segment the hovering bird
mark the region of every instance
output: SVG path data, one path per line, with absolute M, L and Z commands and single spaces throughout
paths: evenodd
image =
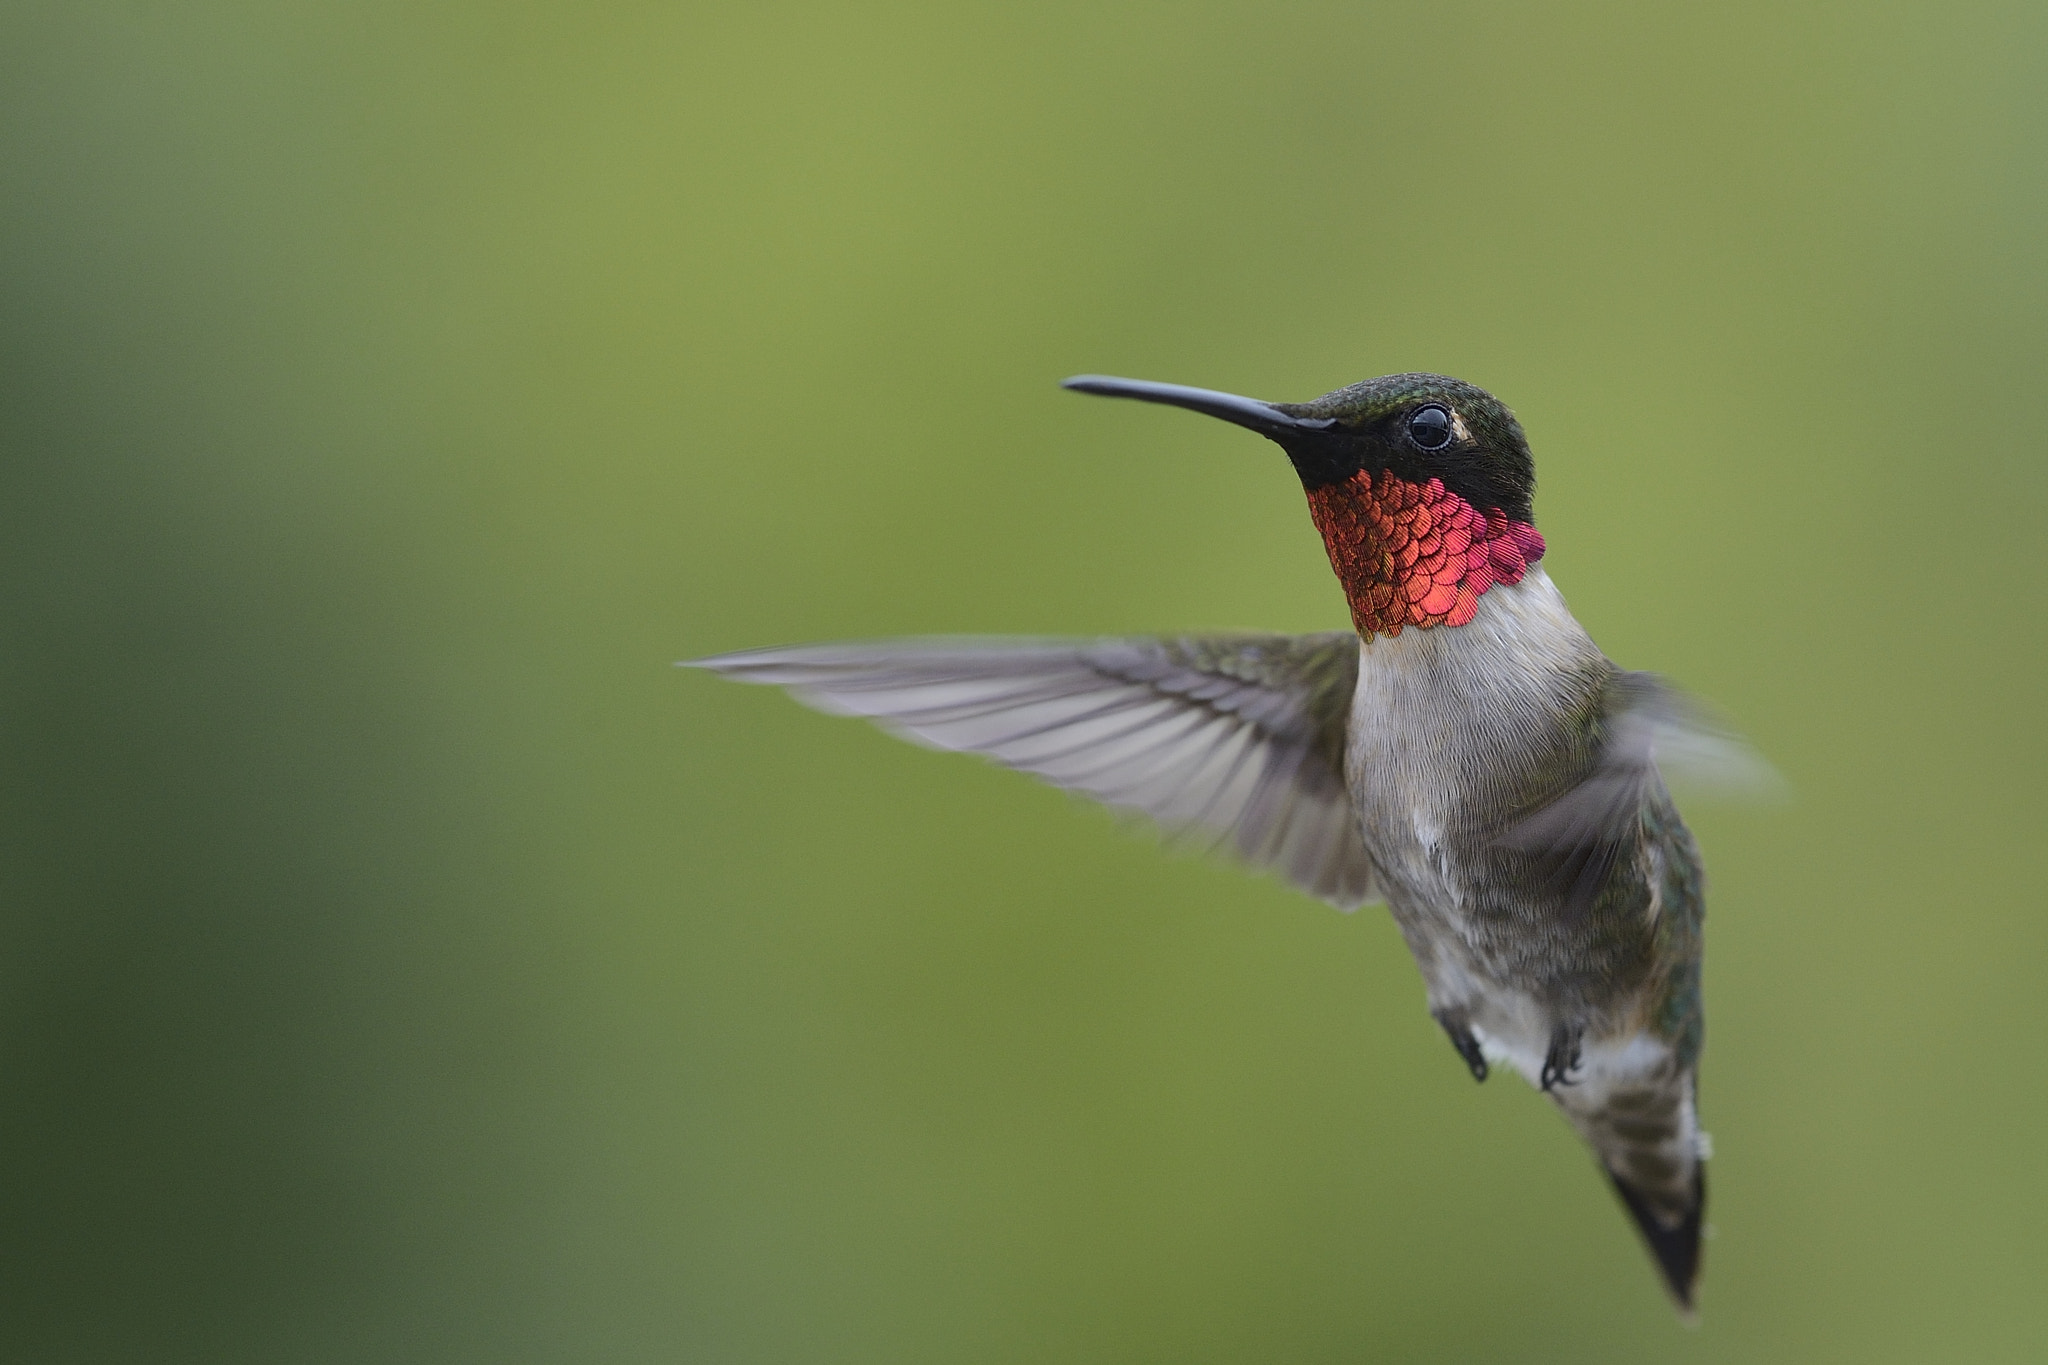
M 975 752 L 1224 847 L 1342 909 L 1384 900 L 1421 970 L 1431 1012 L 1475 1080 L 1506 1064 L 1548 1096 L 1591 1148 L 1633 1219 L 1682 1314 L 1691 1315 L 1699 1269 L 1707 1148 L 1695 1104 L 1702 1031 L 1702 861 L 1659 770 L 1682 760 L 1711 778 L 1754 773 L 1756 761 L 1666 682 L 1612 664 L 1575 619 L 1540 563 L 1546 544 L 1533 523 L 1534 462 L 1518 419 L 1485 390 L 1442 375 L 1407 373 L 1366 380 L 1305 403 L 1270 403 L 1199 388 L 1098 376 L 1067 379 L 1070 390 L 1178 406 L 1235 423 L 1276 442 L 1291 461 L 1350 608 L 1353 630 L 1297 636 L 1246 634 L 1077 640 L 948 638 L 759 649 L 694 662 L 728 678 L 783 686 L 817 709 L 867 717 L 930 746 Z

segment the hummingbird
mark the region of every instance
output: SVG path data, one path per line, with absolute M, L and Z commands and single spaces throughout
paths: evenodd
M 1196 387 L 1092 375 L 1065 380 L 1068 390 L 1176 406 L 1239 425 L 1276 443 L 1292 465 L 1348 606 L 1353 629 L 1302 635 L 1246 633 L 1089 639 L 933 638 L 756 649 L 691 662 L 734 680 L 780 685 L 816 709 L 868 718 L 930 747 L 973 752 L 1205 841 L 1344 910 L 1384 902 L 1419 968 L 1430 1013 L 1475 1081 L 1508 1066 L 1550 1100 L 1588 1146 L 1633 1221 L 1681 1315 L 1691 1320 L 1700 1267 L 1708 1142 L 1697 1115 L 1704 880 L 1700 855 L 1664 781 L 1674 767 L 1714 780 L 1752 776 L 1761 761 L 1668 681 L 1611 663 L 1572 614 L 1541 563 L 1547 545 L 1533 522 L 1534 460 L 1517 417 L 1483 388 L 1443 375 L 1404 372 L 1349 385 L 1306 403 L 1267 402 Z

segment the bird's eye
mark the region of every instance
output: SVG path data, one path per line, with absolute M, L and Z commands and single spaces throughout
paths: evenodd
M 1407 434 L 1416 446 L 1427 451 L 1441 450 L 1451 442 L 1453 432 L 1451 415 L 1443 406 L 1430 404 L 1417 409 L 1408 419 Z

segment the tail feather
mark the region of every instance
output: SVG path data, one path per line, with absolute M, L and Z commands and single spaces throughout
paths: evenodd
M 1652 1202 L 1613 1171 L 1607 1171 L 1612 1184 L 1634 1220 L 1651 1255 L 1656 1262 L 1666 1286 L 1682 1314 L 1690 1320 L 1694 1315 L 1694 1291 L 1701 1264 L 1701 1230 L 1706 1197 L 1704 1163 L 1695 1163 L 1689 1204 L 1676 1222 L 1666 1221 Z
M 1588 1044 L 1586 1066 L 1577 1080 L 1554 1087 L 1549 1093 L 1594 1151 L 1631 1216 L 1681 1313 L 1690 1317 L 1700 1270 L 1700 1244 L 1705 1195 L 1702 1144 L 1694 1102 L 1694 1074 L 1667 1046 L 1647 1045 L 1639 1038 L 1620 1046 Z

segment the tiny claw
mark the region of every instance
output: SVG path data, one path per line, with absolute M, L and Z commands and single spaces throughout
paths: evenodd
M 1489 1076 L 1489 1066 L 1476 1036 L 1469 1025 L 1460 1015 L 1444 1012 L 1434 1016 L 1449 1038 L 1453 1046 L 1470 1071 L 1475 1081 L 1484 1082 Z
M 1547 1093 L 1559 1086 L 1568 1086 L 1576 1083 L 1571 1073 L 1580 1067 L 1582 1028 L 1577 1025 L 1559 1025 L 1553 1032 L 1541 1072 L 1540 1089 Z

